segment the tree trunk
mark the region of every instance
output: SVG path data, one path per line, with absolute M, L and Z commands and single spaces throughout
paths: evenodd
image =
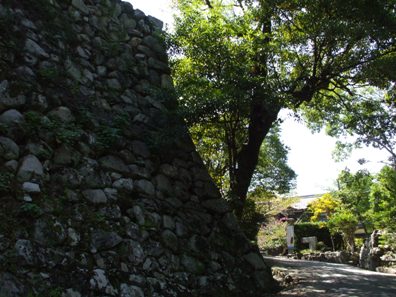
M 261 145 L 265 137 L 276 120 L 281 107 L 267 106 L 264 97 L 257 94 L 251 104 L 250 118 L 248 130 L 248 137 L 247 141 L 243 146 L 237 157 L 237 164 L 238 166 L 236 170 L 234 187 L 231 191 L 233 201 L 235 204 L 235 213 L 238 218 L 241 218 L 245 201 L 252 177 L 257 164 Z
M 275 103 L 276 100 L 266 100 L 269 96 L 264 89 L 255 89 L 250 106 L 250 111 L 248 131 L 248 136 L 247 140 L 236 157 L 236 167 L 234 185 L 231 185 L 231 198 L 233 203 L 236 216 L 241 219 L 248 191 L 254 171 L 258 162 L 259 153 L 261 145 L 265 137 L 276 120 L 279 112 L 281 108 L 280 104 Z M 268 77 L 268 53 L 264 51 L 257 52 L 256 63 L 252 75 L 263 78 Z M 262 41 L 263 50 L 267 47 L 271 40 L 272 25 L 271 20 L 272 16 L 270 10 L 262 17 L 261 29 L 266 36 Z
M 330 235 L 331 242 L 332 246 L 332 251 L 335 251 L 335 246 L 334 239 L 332 235 Z
M 364 222 L 363 217 L 359 214 L 361 213 L 357 212 L 358 219 L 360 223 L 361 223 L 365 233 L 366 237 L 370 235 L 370 232 L 369 234 L 368 229 L 365 223 Z

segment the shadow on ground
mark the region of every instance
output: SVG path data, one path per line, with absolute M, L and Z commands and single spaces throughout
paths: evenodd
M 342 297 L 396 297 L 396 275 L 392 275 L 365 270 L 347 265 L 312 261 L 296 260 L 278 257 L 264 257 L 264 258 L 267 263 L 271 265 L 275 275 L 281 275 L 284 281 L 286 288 L 274 296 L 292 297 L 296 296 L 311 297 L 321 296 Z

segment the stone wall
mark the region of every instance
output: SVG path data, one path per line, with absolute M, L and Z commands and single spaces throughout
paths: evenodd
M 348 264 L 356 266 L 357 265 L 359 261 L 359 257 L 356 253 L 352 253 L 345 251 L 336 251 L 332 252 L 330 251 L 324 252 L 320 252 L 316 251 L 318 252 L 313 252 L 308 254 L 304 254 L 298 257 L 300 259 L 305 260 L 316 261 L 332 263 Z
M 161 40 L 161 22 L 135 9 L 128 3 L 114 0 L 1 0 L 0 5 L 0 251 L 0 296 L 61 296 L 65 297 L 106 296 L 262 296 L 273 287 L 273 280 L 256 247 L 250 244 L 240 229 L 226 202 L 219 195 L 191 141 L 183 123 L 178 117 L 165 48 Z

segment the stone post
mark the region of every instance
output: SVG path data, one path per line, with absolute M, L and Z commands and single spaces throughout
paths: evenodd
M 289 255 L 293 254 L 295 248 L 294 241 L 295 243 L 294 232 L 294 226 L 295 220 L 291 218 L 287 220 L 286 235 L 287 246 Z

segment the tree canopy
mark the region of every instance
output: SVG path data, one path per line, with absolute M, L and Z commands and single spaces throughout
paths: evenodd
M 348 170 L 341 171 L 337 179 L 338 185 L 338 190 L 324 195 L 310 204 L 309 208 L 312 214 L 311 221 L 316 222 L 321 222 L 327 226 L 332 234 L 341 233 L 348 249 L 354 250 L 354 235 L 359 223 L 362 225 L 367 236 L 372 232 L 374 228 L 384 229 L 391 232 L 396 231 L 396 170 L 390 166 L 384 166 L 378 174 L 373 175 L 363 169 L 353 173 Z
M 343 237 L 346 248 L 352 252 L 355 250 L 354 235 L 359 222 L 357 218 L 353 212 L 349 209 L 344 207 L 340 207 L 328 220 L 327 225 L 329 229 L 332 234 L 341 233 Z
M 388 152 L 390 156 L 388 160 L 389 164 L 396 164 L 396 105 L 388 101 L 386 92 L 377 88 L 367 88 L 363 89 L 352 89 L 348 92 L 338 91 L 336 98 L 326 98 L 320 101 L 321 108 L 304 108 L 304 114 L 308 124 L 313 130 L 318 130 L 325 125 L 327 134 L 338 139 L 343 136 L 351 136 L 355 139 L 351 142 L 338 140 L 336 154 L 337 159 L 343 159 L 355 147 L 359 148 L 363 145 L 371 145 L 376 148 L 382 149 Z M 368 160 L 361 160 L 362 163 Z
M 264 141 L 260 149 L 258 163 L 252 179 L 251 188 L 251 192 L 260 192 L 263 196 L 288 193 L 294 187 L 294 183 L 296 176 L 295 172 L 287 165 L 287 160 L 288 148 L 284 146 L 280 139 L 278 127 L 274 127 L 267 137 Z M 231 132 L 220 123 L 193 124 L 190 128 L 190 132 L 198 151 L 200 154 L 213 179 L 225 198 L 230 190 L 230 172 L 235 171 L 235 163 L 233 163 L 232 152 L 234 148 L 227 140 L 226 135 Z
M 371 216 L 373 217 L 374 227 L 379 228 L 387 228 L 392 231 L 396 231 L 396 169 L 389 166 L 385 166 L 379 173 L 376 178 L 376 182 L 371 186 L 370 196 L 371 210 Z
M 373 185 L 373 177 L 368 171 L 364 170 L 360 170 L 355 173 L 352 173 L 348 170 L 343 170 L 339 175 L 337 179 L 338 186 L 339 188 L 336 195 L 342 202 L 349 211 L 355 215 L 358 220 L 362 223 L 366 234 L 368 234 L 371 230 L 372 224 L 372 220 L 369 211 L 371 207 L 369 198 L 372 185 Z
M 176 85 L 180 95 L 181 106 L 185 108 L 187 121 L 201 124 L 222 125 L 225 143 L 232 148 L 228 157 L 230 161 L 230 180 L 231 196 L 237 198 L 242 208 L 259 160 L 262 143 L 276 123 L 279 111 L 283 108 L 318 110 L 340 99 L 339 93 L 349 93 L 353 86 L 371 84 L 384 88 L 392 85 L 381 84 L 375 75 L 383 70 L 383 77 L 390 78 L 393 74 L 387 66 L 395 61 L 395 39 L 396 31 L 395 2 L 390 0 L 355 0 L 351 1 L 329 0 L 310 1 L 306 0 L 226 0 L 179 0 L 175 2 L 178 10 L 173 38 L 176 55 L 173 68 Z M 352 109 L 360 103 L 357 97 L 349 96 Z
M 322 221 L 323 221 L 331 217 L 331 216 L 336 210 L 338 206 L 339 208 L 340 202 L 340 201 L 331 194 L 330 193 L 326 193 L 318 199 L 309 204 L 309 210 L 312 212 L 311 221 L 315 222 Z

